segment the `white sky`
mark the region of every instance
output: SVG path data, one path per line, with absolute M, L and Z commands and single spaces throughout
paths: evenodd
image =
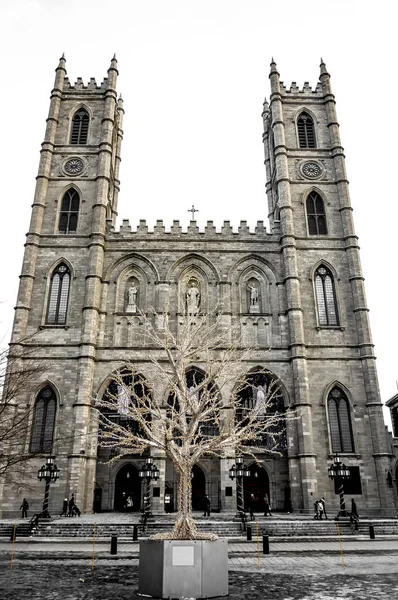
M 359 238 L 382 396 L 384 402 L 397 391 L 396 347 L 398 335 L 396 248 L 398 206 L 395 184 L 396 162 L 393 143 L 398 140 L 395 3 L 391 1 L 317 0 L 272 2 L 261 0 L 2 0 L 0 8 L 1 35 L 0 48 L 3 64 L 1 103 L 2 125 L 2 208 L 0 224 L 1 287 L 0 298 L 0 339 L 4 344 L 9 340 L 26 233 L 28 229 L 38 163 L 56 65 L 63 51 L 66 55 L 68 75 L 73 83 L 77 77 L 104 79 L 112 54 L 117 53 L 120 74 L 118 88 L 125 102 L 119 219 L 128 218 L 134 227 L 142 217 L 151 224 L 162 217 L 167 227 L 174 218 L 187 225 L 192 202 L 201 211 L 196 215 L 200 228 L 211 218 L 219 228 L 227 218 L 236 227 L 243 218 L 251 224 L 266 219 L 265 176 L 263 161 L 261 110 L 264 96 L 269 96 L 269 63 L 273 55 L 286 86 L 295 81 L 301 87 L 305 80 L 316 86 L 321 55 L 331 73 L 347 166 L 356 228 Z

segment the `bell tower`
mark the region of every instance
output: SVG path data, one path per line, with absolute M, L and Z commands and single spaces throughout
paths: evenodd
M 311 509 L 314 498 L 321 497 L 330 486 L 326 476 L 329 456 L 337 451 L 347 455 L 346 462 L 363 474 L 366 462 L 373 484 L 365 481 L 367 500 L 383 507 L 391 506 L 391 494 L 387 488 L 385 474 L 388 469 L 390 453 L 386 438 L 364 287 L 364 280 L 361 268 L 358 241 L 355 231 L 346 172 L 344 150 L 341 144 L 334 97 L 325 63 L 321 60 L 319 81 L 314 89 L 306 82 L 301 89 L 293 82 L 289 89 L 281 82 L 276 63 L 272 58 L 270 73 L 271 92 L 269 105 L 265 100 L 263 107 L 265 162 L 267 181 L 268 212 L 272 230 L 279 239 L 286 299 L 286 311 L 289 335 L 289 347 L 294 403 L 299 411 L 295 445 L 290 457 L 290 479 L 294 504 Z M 334 417 L 338 398 L 344 397 L 345 428 L 341 429 L 342 415 Z M 318 432 L 329 429 L 329 440 Z
M 48 380 L 67 390 L 65 401 L 57 407 L 57 418 L 61 425 L 63 418 L 62 412 L 68 411 L 68 430 L 73 432 L 73 440 L 68 439 L 62 452 L 69 446 L 67 455 L 57 457 L 57 463 L 69 473 L 69 489 L 86 490 L 86 472 L 95 472 L 95 458 L 85 438 L 91 417 L 93 373 L 96 356 L 106 232 L 115 223 L 119 189 L 119 171 L 122 134 L 123 103 L 116 90 L 118 72 L 116 56 L 112 58 L 106 78 L 98 85 L 93 77 L 86 85 L 80 78 L 72 85 L 67 77 L 65 56 L 62 56 L 57 67 L 44 139 L 42 145 L 30 226 L 26 242 L 15 315 L 11 346 L 23 356 L 25 345 L 34 342 L 38 355 L 48 366 Z M 59 362 L 50 358 L 50 346 L 59 348 Z M 86 492 L 91 504 L 92 489 Z M 65 372 L 69 373 L 67 380 L 61 381 Z M 79 497 L 83 508 L 87 499 Z

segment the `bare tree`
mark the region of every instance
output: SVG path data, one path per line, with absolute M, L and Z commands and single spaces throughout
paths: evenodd
M 33 410 L 27 398 L 32 388 L 38 381 L 44 370 L 43 362 L 35 358 L 35 349 L 26 345 L 23 350 L 23 359 L 20 354 L 21 346 L 14 347 L 10 350 L 0 350 L 0 482 L 7 477 L 9 481 L 15 480 L 21 482 L 24 478 L 20 476 L 26 471 L 26 461 L 34 457 L 37 453 L 31 452 L 27 441 L 31 423 Z
M 257 451 L 268 454 L 279 454 L 286 439 L 284 422 L 294 416 L 281 405 L 280 385 L 267 370 L 257 368 L 247 377 L 242 372 L 249 358 L 253 359 L 253 349 L 242 349 L 239 338 L 235 331 L 223 328 L 221 319 L 214 315 L 184 315 L 179 318 L 178 333 L 174 334 L 166 316 L 155 315 L 156 328 L 149 319 L 141 313 L 147 342 L 151 346 L 150 375 L 147 382 L 132 363 L 128 363 L 114 375 L 114 383 L 97 403 L 100 422 L 100 446 L 113 449 L 112 463 L 124 455 L 141 454 L 149 449 L 158 449 L 171 459 L 179 475 L 178 500 L 178 517 L 172 534 L 167 536 L 176 539 L 198 539 L 205 536 L 199 534 L 192 516 L 192 467 L 204 456 L 231 456 L 234 452 L 252 456 L 257 460 Z M 153 388 L 165 390 L 166 401 L 153 397 Z M 221 401 L 221 395 L 229 399 Z M 267 385 L 258 385 L 260 380 Z

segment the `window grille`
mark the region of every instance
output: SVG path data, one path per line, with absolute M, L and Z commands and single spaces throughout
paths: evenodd
M 66 265 L 62 262 L 54 271 L 51 279 L 49 301 L 47 315 L 47 324 L 55 325 L 64 325 L 66 322 L 69 294 L 70 280 L 70 271 Z
M 317 269 L 315 276 L 315 286 L 319 325 L 324 326 L 335 326 L 339 325 L 333 277 L 330 271 L 323 266 L 322 266 Z
M 313 191 L 307 196 L 306 204 L 308 227 L 308 231 L 310 235 L 326 235 L 327 233 L 326 217 L 325 212 L 323 199 L 321 197 L 317 192 Z
M 297 123 L 299 143 L 299 148 L 316 148 L 315 139 L 315 131 L 314 124 L 313 120 L 311 116 L 304 112 L 299 117 Z
M 51 453 L 52 448 L 56 413 L 56 398 L 54 390 L 50 386 L 46 386 L 39 393 L 36 400 L 34 411 L 30 449 L 31 453 Z
M 347 398 L 340 388 L 334 387 L 331 391 L 328 397 L 328 406 L 329 424 L 332 448 L 332 453 L 350 453 L 354 452 L 354 448 L 352 431 L 350 414 L 349 403 Z
M 82 108 L 76 112 L 73 118 L 72 122 L 72 126 L 70 142 L 73 145 L 83 145 L 87 144 L 88 136 L 89 120 L 89 116 L 87 111 Z
M 59 233 L 75 233 L 77 228 L 78 214 L 79 214 L 80 198 L 78 192 L 72 188 L 67 190 L 62 199 L 60 216 L 59 219 Z

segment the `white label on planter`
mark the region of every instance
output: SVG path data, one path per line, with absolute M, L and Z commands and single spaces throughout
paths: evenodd
M 172 566 L 194 566 L 194 546 L 172 546 Z

